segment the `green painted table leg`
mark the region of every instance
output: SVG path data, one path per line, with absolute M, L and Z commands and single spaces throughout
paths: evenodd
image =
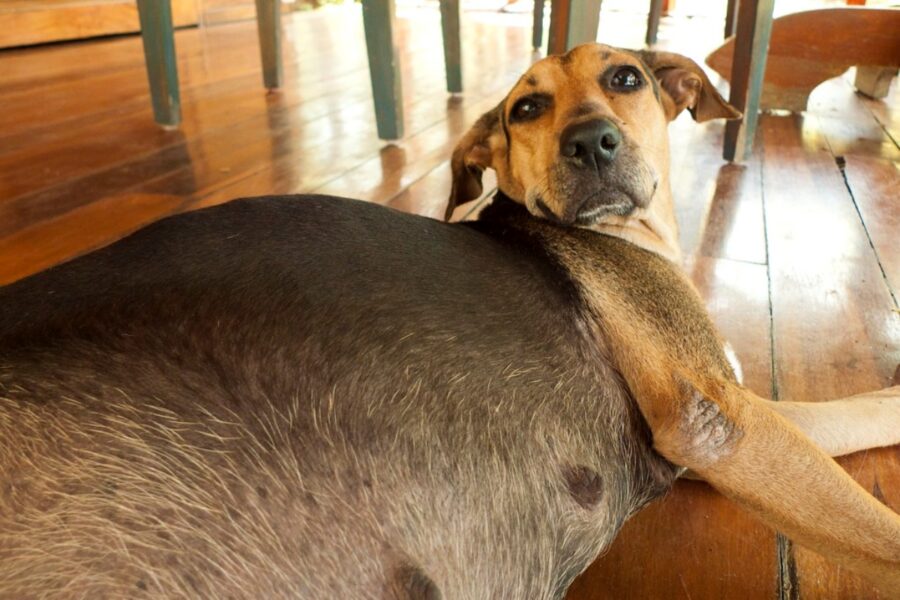
M 562 54 L 580 44 L 596 41 L 602 0 L 553 0 L 551 7 L 551 16 L 548 46 L 548 54 Z
M 169 0 L 137 0 L 147 70 L 155 119 L 157 123 L 165 127 L 175 127 L 181 122 L 180 99 L 171 8 Z
M 264 86 L 269 89 L 281 87 L 283 80 L 283 71 L 281 45 L 281 13 L 279 0 L 256 0 L 257 25 L 263 71 Z
M 460 0 L 440 0 L 440 6 L 447 85 L 448 93 L 462 93 L 461 45 L 460 36 Z
M 545 0 L 535 0 L 534 3 L 533 20 L 532 43 L 533 49 L 537 50 L 542 47 L 543 39 L 544 12 L 545 4 Z
M 363 17 L 375 109 L 378 134 L 380 138 L 389 140 L 402 138 L 403 128 L 401 78 L 397 51 L 394 45 L 393 34 L 395 9 L 393 0 L 363 0 Z
M 742 120 L 728 121 L 726 125 L 723 156 L 726 160 L 738 162 L 743 160 L 751 154 L 758 120 L 758 115 L 772 24 L 774 0 L 741 0 L 738 10 L 729 102 L 744 114 Z
M 663 0 L 651 0 L 646 33 L 645 41 L 648 46 L 657 43 L 658 32 L 663 6 Z

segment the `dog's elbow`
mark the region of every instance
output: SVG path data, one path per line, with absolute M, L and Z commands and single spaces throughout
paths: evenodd
M 674 409 L 662 425 L 653 431 L 654 447 L 661 455 L 677 465 L 699 471 L 710 467 L 733 454 L 737 448 L 744 433 L 739 423 L 734 404 L 726 401 L 723 389 L 719 398 L 702 392 L 689 382 L 683 381 L 678 387 L 678 396 L 673 405 Z

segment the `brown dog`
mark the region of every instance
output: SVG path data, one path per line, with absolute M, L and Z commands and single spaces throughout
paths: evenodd
M 622 307 L 615 304 L 628 292 L 611 290 L 618 282 L 562 240 L 549 243 L 569 271 L 577 273 L 608 349 L 652 429 L 655 449 L 674 463 L 694 469 L 724 493 L 802 542 L 874 578 L 893 596 L 900 594 L 900 538 L 897 533 L 898 517 L 864 492 L 795 430 L 796 426 L 832 457 L 868 448 L 900 443 L 900 386 L 829 403 L 768 402 L 722 378 L 719 354 L 700 351 L 684 356 L 679 347 L 697 347 L 698 339 L 686 336 L 693 307 L 679 305 L 670 297 L 664 320 L 637 297 Z M 488 167 L 496 170 L 500 194 L 525 206 L 532 215 L 623 239 L 679 263 L 678 231 L 668 177 L 667 123 L 687 107 L 696 121 L 741 116 L 717 92 L 701 68 L 688 58 L 667 52 L 630 52 L 591 43 L 534 64 L 496 108 L 482 117 L 457 147 L 453 156 L 454 183 L 446 216 L 458 205 L 481 195 L 481 172 Z M 790 459 L 778 473 L 761 468 L 772 452 Z M 794 427 L 788 426 L 772 413 L 788 418 Z
M 816 444 L 834 453 L 900 442 L 899 390 L 812 407 L 766 402 L 739 385 L 696 292 L 673 261 L 678 255 L 667 175 L 666 122 L 685 107 L 699 119 L 733 116 L 694 63 L 680 56 L 588 46 L 536 63 L 495 111 L 484 117 L 455 151 L 453 203 L 476 196 L 482 169 L 497 169 L 501 192 L 477 223 L 448 224 L 336 198 L 290 197 L 244 200 L 164 220 L 108 247 L 0 290 L 0 597 L 558 598 L 636 510 L 665 492 L 679 473 L 691 469 L 771 525 L 871 578 L 891 594 L 900 588 L 900 518 L 864 492 Z

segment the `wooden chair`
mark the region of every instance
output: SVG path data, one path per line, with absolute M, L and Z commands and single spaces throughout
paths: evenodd
M 378 132 L 380 139 L 400 139 L 403 134 L 401 79 L 394 38 L 395 0 L 363 0 L 363 17 Z M 147 69 L 155 119 L 162 127 L 177 127 L 181 121 L 180 98 L 170 0 L 137 0 Z M 281 14 L 279 0 L 256 0 L 257 25 L 259 34 L 264 86 L 270 90 L 282 86 L 283 74 L 281 47 Z M 440 0 L 447 87 L 450 93 L 462 92 L 459 0 Z
M 857 67 L 856 89 L 873 98 L 886 97 L 890 82 L 900 66 L 900 11 L 887 9 L 847 8 L 826 8 L 790 14 L 774 19 L 765 76 L 760 103 L 763 110 L 780 109 L 798 112 L 806 109 L 810 93 L 823 82 L 842 74 L 851 66 Z M 734 48 L 732 39 L 727 41 L 707 57 L 707 64 L 727 80 L 731 80 Z

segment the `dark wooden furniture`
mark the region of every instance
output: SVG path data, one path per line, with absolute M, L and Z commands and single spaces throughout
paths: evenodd
M 891 78 L 900 66 L 900 10 L 856 8 L 830 8 L 789 14 L 774 20 L 761 99 L 761 109 L 783 109 L 797 112 L 806 110 L 810 92 L 825 81 L 843 73 L 851 66 L 857 66 L 857 89 L 870 97 L 883 98 L 887 93 Z M 710 54 L 706 62 L 725 79 L 731 80 L 734 57 L 734 40 L 729 40 Z

